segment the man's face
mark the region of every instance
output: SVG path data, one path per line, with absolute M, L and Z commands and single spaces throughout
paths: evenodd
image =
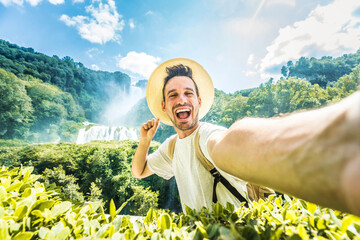
M 201 105 L 201 98 L 197 96 L 195 86 L 193 82 L 189 77 L 181 76 L 177 76 L 172 78 L 167 82 L 164 92 L 165 102 L 162 102 L 162 107 L 164 112 L 166 112 L 169 117 L 176 128 L 183 131 L 191 129 L 194 127 L 196 127 L 199 121 L 198 119 L 199 109 Z

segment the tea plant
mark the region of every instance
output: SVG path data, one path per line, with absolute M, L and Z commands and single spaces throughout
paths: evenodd
M 230 203 L 226 207 L 216 203 L 211 210 L 204 208 L 198 211 L 186 207 L 186 213 L 176 214 L 168 210 L 150 209 L 145 218 L 140 218 L 133 220 L 128 216 L 119 215 L 126 203 L 116 210 L 115 202 L 110 200 L 109 214 L 105 214 L 101 204 L 95 202 L 74 204 L 60 197 L 59 190 L 54 184 L 46 185 L 37 181 L 38 175 L 31 174 L 32 168 L 18 168 L 10 169 L 3 166 L 0 170 L 0 239 L 54 239 L 58 240 L 67 239 L 171 239 L 287 239 L 295 240 L 300 239 L 360 239 L 360 218 L 355 216 L 325 208 L 320 207 L 314 204 L 287 196 L 279 197 L 272 196 L 266 201 L 252 202 L 248 208 L 244 206 L 236 210 Z

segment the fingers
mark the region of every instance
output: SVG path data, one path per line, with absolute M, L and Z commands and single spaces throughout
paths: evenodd
M 150 120 L 143 124 L 142 127 L 146 130 L 148 130 L 152 128 L 152 127 L 156 127 L 154 128 L 156 129 L 159 123 L 159 119 L 153 119 L 151 120 Z

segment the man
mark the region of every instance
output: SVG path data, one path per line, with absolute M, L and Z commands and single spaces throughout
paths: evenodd
M 225 128 L 205 123 L 200 123 L 199 118 L 203 117 L 210 108 L 214 97 L 214 90 L 211 79 L 205 70 L 196 62 L 186 59 L 174 59 L 160 65 L 153 73 L 148 81 L 147 94 L 147 99 L 149 107 L 158 120 L 153 119 L 142 125 L 140 133 L 140 143 L 133 160 L 132 173 L 134 177 L 141 178 L 146 177 L 154 173 L 166 179 L 175 176 L 183 209 L 185 211 L 185 205 L 199 210 L 204 206 L 210 208 L 213 202 L 214 177 L 202 165 L 196 155 L 194 140 L 196 132 L 200 131 L 199 144 L 202 152 L 208 160 L 212 160 L 207 150 L 207 143 L 210 137 L 217 132 L 224 132 Z M 229 202 L 240 208 L 241 201 L 246 201 L 246 182 L 219 170 L 221 173 L 240 196 L 233 195 L 223 184 L 218 184 L 215 189 L 217 201 L 224 205 Z M 147 157 L 148 148 L 159 124 L 159 119 L 166 124 L 173 125 L 177 133 L 173 159 L 169 154 L 170 138 L 163 143 L 156 152 Z
M 183 186 L 179 186 L 182 203 L 197 208 L 211 204 L 211 185 L 201 186 L 207 181 L 211 181 L 211 177 L 207 176 L 195 160 L 184 163 L 176 161 L 184 154 L 191 158 L 191 154 L 194 134 L 200 129 L 200 146 L 204 154 L 233 185 L 246 197 L 244 183 L 240 178 L 260 185 L 265 185 L 272 188 L 321 205 L 360 215 L 360 153 L 360 92 L 356 93 L 339 103 L 321 109 L 298 113 L 279 118 L 267 119 L 244 119 L 236 122 L 228 130 L 208 124 L 202 124 L 198 121 L 210 108 L 213 96 L 208 89 L 213 87 L 210 78 L 200 65 L 188 59 L 173 59 L 162 64 L 154 71 L 148 82 L 147 99 L 150 110 L 158 119 L 149 121 L 142 126 L 139 146 L 134 157 L 132 171 L 134 177 L 143 178 L 155 173 L 165 178 L 183 176 L 186 171 L 195 170 L 185 178 Z M 178 135 L 175 151 L 175 156 L 172 161 L 167 154 L 168 140 L 163 143 L 154 154 L 147 156 L 149 146 L 158 126 L 159 121 L 173 125 Z M 190 67 L 193 71 L 193 76 L 176 76 L 166 80 L 166 68 L 181 65 Z M 222 203 L 227 200 L 237 203 L 224 189 L 218 193 L 222 198 L 218 201 Z M 199 192 L 187 198 L 186 194 L 193 194 Z M 197 173 L 202 179 L 196 178 Z M 192 189 L 195 182 L 196 190 Z

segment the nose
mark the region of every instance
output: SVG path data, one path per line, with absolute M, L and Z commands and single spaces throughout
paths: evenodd
M 187 102 L 187 98 L 186 98 L 185 94 L 180 94 L 178 99 L 178 103 L 182 105 L 186 103 Z

